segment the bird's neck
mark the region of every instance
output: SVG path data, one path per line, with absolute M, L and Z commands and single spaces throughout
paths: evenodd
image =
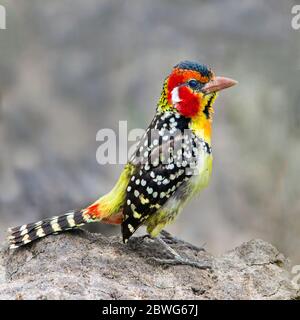
M 218 95 L 217 93 L 212 93 L 210 94 L 204 95 L 201 100 L 201 106 L 196 116 L 191 118 L 190 126 L 191 130 L 195 132 L 196 135 L 204 140 L 210 145 L 211 145 L 212 125 L 213 116 L 214 112 L 213 106 L 216 99 Z
M 212 125 L 212 121 L 209 119 L 207 119 L 205 115 L 198 114 L 200 115 L 196 117 L 191 119 L 189 126 L 191 130 L 195 133 L 197 137 L 203 140 L 209 144 L 211 146 Z
M 168 77 L 164 82 L 163 87 L 160 98 L 157 104 L 157 112 L 160 113 L 168 111 L 175 111 L 175 108 L 169 103 L 168 96 Z

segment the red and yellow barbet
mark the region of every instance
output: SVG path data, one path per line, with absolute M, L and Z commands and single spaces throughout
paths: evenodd
M 222 77 L 216 77 L 213 72 L 204 65 L 188 61 L 184 61 L 175 66 L 164 82 L 162 93 L 157 106 L 156 113 L 146 132 L 137 145 L 136 151 L 126 165 L 113 189 L 107 194 L 99 198 L 96 202 L 84 209 L 76 211 L 71 211 L 63 215 L 9 229 L 9 236 L 10 248 L 16 248 L 48 235 L 75 228 L 88 223 L 101 221 L 102 223 L 121 224 L 122 228 L 123 241 L 126 242 L 141 225 L 146 225 L 148 233 L 155 238 L 167 224 L 174 220 L 189 199 L 205 187 L 209 182 L 212 168 L 211 131 L 213 111 L 213 105 L 219 91 L 237 84 L 234 80 Z M 184 140 L 176 138 L 175 132 L 180 133 Z M 186 138 L 186 130 L 191 133 Z

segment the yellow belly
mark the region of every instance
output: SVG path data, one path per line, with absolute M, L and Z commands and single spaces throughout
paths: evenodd
M 200 192 L 201 190 L 207 186 L 210 180 L 212 171 L 212 161 L 213 159 L 212 154 L 204 154 L 203 158 L 199 162 L 199 164 L 195 173 L 196 173 L 190 180 L 191 186 L 192 196 L 196 193 Z

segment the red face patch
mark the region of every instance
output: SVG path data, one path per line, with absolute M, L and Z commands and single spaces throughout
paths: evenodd
M 169 103 L 172 103 L 172 91 L 176 86 L 177 88 L 180 84 L 184 83 L 184 77 L 183 73 L 175 72 L 177 73 L 172 73 L 169 78 L 168 83 L 168 99 Z
M 200 106 L 200 97 L 193 93 L 188 87 L 183 86 L 178 88 L 178 93 L 179 97 L 181 100 L 180 102 L 176 104 L 176 108 L 180 114 L 181 114 L 186 117 L 194 117 L 199 112 Z
M 198 113 L 200 106 L 200 96 L 195 93 L 187 87 L 184 84 L 191 79 L 195 79 L 203 83 L 205 83 L 210 80 L 206 77 L 201 76 L 198 72 L 190 70 L 186 70 L 175 68 L 169 77 L 168 81 L 167 92 L 167 96 L 169 104 L 172 104 L 172 92 L 174 88 L 178 87 L 178 95 L 181 100 L 176 106 L 177 110 L 184 116 L 189 117 L 193 117 Z

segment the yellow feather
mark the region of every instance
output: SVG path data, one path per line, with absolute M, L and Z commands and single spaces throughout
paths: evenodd
M 117 182 L 111 191 L 105 195 L 100 198 L 94 203 L 90 206 L 98 205 L 101 212 L 101 219 L 106 218 L 120 211 L 122 206 L 124 203 L 126 196 L 126 192 L 127 186 L 131 177 L 135 170 L 135 166 L 129 163 L 128 163 L 123 170 Z

